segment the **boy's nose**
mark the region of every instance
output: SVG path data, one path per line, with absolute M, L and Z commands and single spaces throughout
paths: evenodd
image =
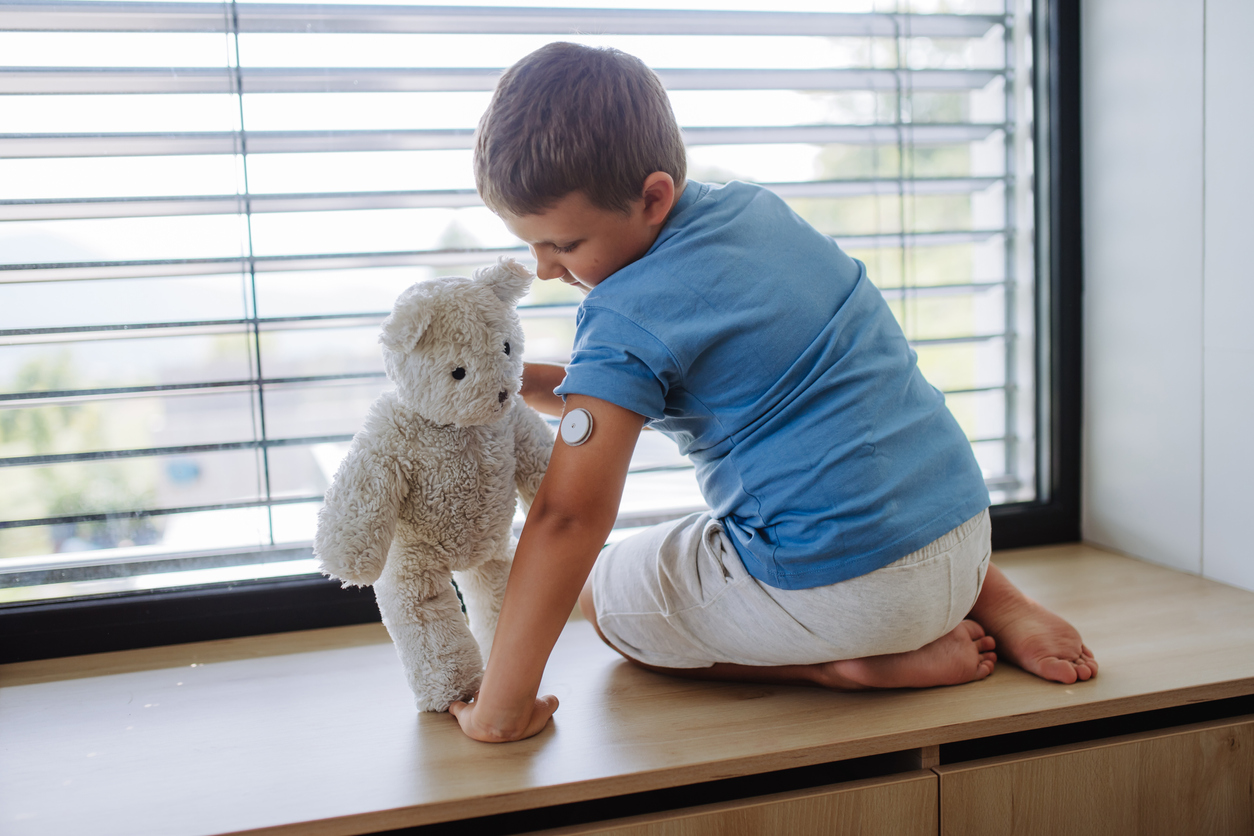
M 533 247 L 532 252 L 536 259 L 537 263 L 536 274 L 538 278 L 543 280 L 560 278 L 565 274 L 565 270 L 552 259 L 544 256 Z
M 565 275 L 565 270 L 554 263 L 538 260 L 536 274 L 538 278 L 542 280 L 559 279 Z

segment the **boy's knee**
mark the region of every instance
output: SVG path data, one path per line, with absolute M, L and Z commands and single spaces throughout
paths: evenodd
M 585 583 L 580 593 L 578 601 L 580 610 L 584 617 L 596 628 L 596 617 L 592 589 L 592 582 L 590 577 Z M 599 627 L 596 631 L 600 634 Z
M 608 640 L 602 632 L 597 622 L 597 617 L 594 604 L 591 578 L 589 578 L 581 591 L 579 598 L 579 606 L 582 614 L 591 624 L 594 630 L 603 643 L 622 655 L 630 661 L 634 661 L 624 654 Z

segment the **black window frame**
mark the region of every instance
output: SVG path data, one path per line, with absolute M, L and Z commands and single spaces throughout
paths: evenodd
M 1036 225 L 1038 300 L 1049 302 L 1038 314 L 1038 336 L 1037 403 L 1048 403 L 1048 442 L 1038 446 L 1038 473 L 1048 473 L 1043 500 L 996 505 L 991 508 L 994 550 L 1072 542 L 1080 540 L 1082 349 L 1082 264 L 1080 77 L 1080 9 L 1078 0 L 1034 0 L 1034 72 L 1049 74 L 1043 86 L 1049 95 L 1035 97 L 1036 125 L 1044 127 L 1048 142 L 1037 142 L 1037 199 L 1038 213 L 1049 221 Z M 21 661 L 374 622 L 380 618 L 371 589 L 345 589 L 324 577 L 248 581 L 145 592 L 126 592 L 80 599 L 0 605 L 0 664 Z

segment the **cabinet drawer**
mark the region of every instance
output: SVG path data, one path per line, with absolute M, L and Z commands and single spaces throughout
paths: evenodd
M 938 827 L 937 780 L 933 772 L 917 772 L 857 781 L 588 824 L 543 831 L 544 836 L 738 836 L 760 836 L 764 834 L 787 834 L 791 836 L 817 836 L 821 834 L 846 834 L 864 836 L 935 836 Z
M 1237 834 L 1249 836 L 1254 830 L 1254 716 L 1248 716 L 939 767 L 941 836 L 969 836 L 1017 834 L 1092 834 L 1104 836 L 1159 834 Z

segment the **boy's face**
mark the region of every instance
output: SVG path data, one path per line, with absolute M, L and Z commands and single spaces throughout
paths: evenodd
M 572 192 L 541 213 L 518 216 L 506 213 L 501 217 L 509 230 L 528 245 L 537 262 L 537 277 L 544 280 L 555 279 L 590 290 L 612 274 L 643 256 L 653 244 L 675 199 L 673 185 L 661 205 L 663 195 L 651 195 L 647 187 L 643 198 L 634 202 L 627 214 L 594 206 L 582 192 Z

